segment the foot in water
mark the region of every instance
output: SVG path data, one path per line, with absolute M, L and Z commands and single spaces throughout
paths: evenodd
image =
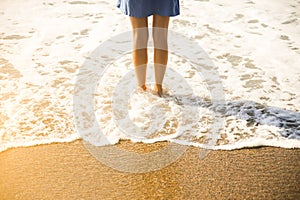
M 144 85 L 140 86 L 141 89 L 145 91 L 147 89 L 146 85 Z
M 156 93 L 157 93 L 159 97 L 162 97 L 163 92 L 162 87 L 163 86 L 159 84 L 155 84 L 154 89 Z

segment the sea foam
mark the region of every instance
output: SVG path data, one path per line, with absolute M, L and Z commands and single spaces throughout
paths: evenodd
M 78 125 L 74 116 L 74 90 L 79 71 L 92 52 L 104 42 L 119 34 L 130 30 L 130 21 L 115 8 L 115 3 L 111 1 L 68 2 L 56 1 L 50 3 L 31 1 L 1 1 L 0 6 L 1 23 L 0 42 L 0 81 L 1 85 L 0 96 L 1 101 L 0 112 L 0 151 L 15 147 L 62 142 L 69 142 L 82 138 L 96 145 L 115 144 L 121 139 L 128 139 L 134 142 L 150 143 L 160 141 L 168 141 L 205 148 L 230 150 L 258 146 L 273 146 L 287 148 L 300 148 L 300 118 L 299 45 L 299 2 L 293 1 L 287 2 L 283 0 L 277 1 L 265 0 L 249 3 L 236 0 L 228 2 L 220 0 L 212 2 L 198 1 L 181 1 L 181 15 L 170 20 L 170 30 L 177 32 L 192 40 L 204 49 L 214 65 L 213 69 L 217 71 L 221 80 L 225 95 L 222 102 L 214 102 L 211 93 L 213 82 L 206 82 L 205 77 L 198 74 L 194 64 L 179 55 L 180 48 L 170 53 L 168 68 L 164 81 L 165 94 L 163 98 L 157 97 L 153 91 L 153 80 L 149 79 L 147 92 L 142 92 L 137 88 L 131 91 L 125 86 L 135 80 L 130 52 L 119 59 L 112 56 L 110 64 L 95 88 L 91 113 L 81 113 L 85 120 L 92 116 L 96 118 L 95 123 L 102 132 L 101 134 L 90 134 L 77 129 Z M 179 74 L 192 90 L 188 92 L 182 81 L 177 82 Z M 117 91 L 128 92 L 128 99 L 124 99 Z M 153 51 L 149 47 L 149 64 L 153 61 L 152 55 Z M 125 84 L 116 86 L 122 79 Z M 148 74 L 152 73 L 150 64 Z M 202 65 L 203 70 L 209 66 Z

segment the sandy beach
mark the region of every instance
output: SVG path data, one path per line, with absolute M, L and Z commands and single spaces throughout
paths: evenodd
M 201 0 L 181 1 L 181 15 L 171 19 L 169 29 L 169 59 L 164 84 L 166 95 L 162 98 L 153 95 L 151 89 L 141 93 L 136 89 L 134 69 L 131 56 L 132 44 L 132 33 L 129 19 L 116 8 L 116 1 L 105 0 L 73 1 L 48 0 L 44 1 L 32 0 L 1 0 L 0 7 L 0 200 L 65 199 L 185 199 L 300 199 L 300 80 L 300 56 L 299 14 L 300 2 L 296 0 L 264 0 L 250 1 Z M 176 159 L 169 165 L 142 173 L 131 173 L 117 170 L 96 159 L 88 150 L 83 141 L 87 141 L 96 146 L 106 145 L 142 156 L 153 154 L 152 164 L 168 163 L 168 153 L 157 153 L 169 146 L 183 144 L 186 149 L 178 159 L 175 151 L 169 156 Z M 199 153 L 203 147 L 214 149 L 203 159 L 199 159 Z M 122 154 L 114 154 L 127 163 L 134 163 L 138 161 Z M 149 63 L 153 62 L 153 47 L 149 48 Z M 153 69 L 147 78 L 147 83 L 153 81 Z M 113 163 L 116 157 L 108 157 Z M 149 28 L 153 23 L 150 16 Z M 100 151 L 98 155 L 107 155 Z
M 199 148 L 190 147 L 183 156 L 174 163 L 160 170 L 142 174 L 123 173 L 110 168 L 101 163 L 90 154 L 84 147 L 81 140 L 70 143 L 63 143 L 11 149 L 0 154 L 0 189 L 1 199 L 9 200 L 16 199 L 135 199 L 299 199 L 300 195 L 299 181 L 300 177 L 300 149 L 291 150 L 279 148 L 267 147 L 229 151 L 211 151 L 207 157 L 203 160 L 198 159 Z M 164 143 L 146 144 L 134 144 L 124 141 L 117 147 L 141 153 L 155 150 L 164 147 Z

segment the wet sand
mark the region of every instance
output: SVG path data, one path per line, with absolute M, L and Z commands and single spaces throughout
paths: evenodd
M 300 195 L 299 181 L 300 177 L 300 149 L 289 149 L 266 147 L 228 151 L 211 151 L 203 161 L 198 158 L 199 148 L 190 147 L 183 156 L 174 163 L 160 170 L 141 174 L 133 174 L 120 172 L 106 166 L 93 157 L 85 148 L 81 140 L 70 143 L 60 143 L 10 149 L 0 153 L 0 199 L 88 199 L 299 199 Z M 143 144 L 134 144 L 124 141 L 117 145 L 117 147 L 141 153 L 157 150 L 163 147 L 167 143 Z

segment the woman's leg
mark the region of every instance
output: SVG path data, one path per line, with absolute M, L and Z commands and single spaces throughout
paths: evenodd
M 146 72 L 148 59 L 147 52 L 148 36 L 149 38 L 148 27 L 148 22 L 147 18 L 140 18 L 130 17 L 131 25 L 132 25 L 133 33 L 134 45 L 132 54 L 133 62 L 135 69 L 138 85 L 144 90 L 146 90 L 146 84 L 145 86 L 146 76 Z
M 153 15 L 153 30 L 152 35 L 153 33 L 154 49 L 154 61 L 155 79 L 156 83 L 155 85 L 155 89 L 158 95 L 161 96 L 162 94 L 162 84 L 167 64 L 168 60 L 168 47 L 167 38 L 168 32 L 169 18 L 170 17 L 166 16 Z

